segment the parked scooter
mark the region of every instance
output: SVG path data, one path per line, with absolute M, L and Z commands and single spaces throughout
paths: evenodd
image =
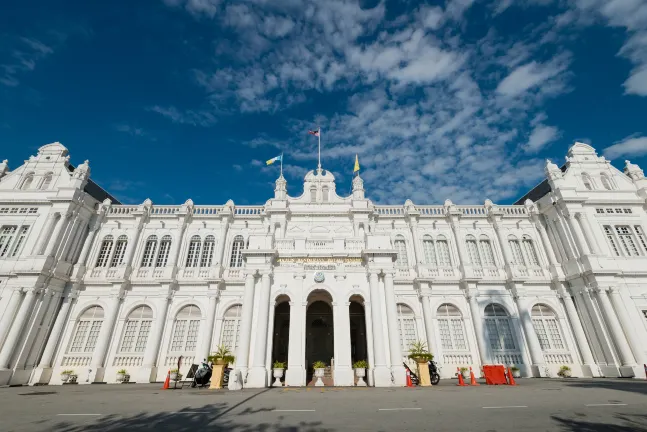
M 204 387 L 208 384 L 210 380 L 212 375 L 213 369 L 211 364 L 203 361 L 195 372 L 194 379 L 191 385 L 193 388 L 197 386 Z
M 230 373 L 233 369 L 231 368 L 226 367 L 224 370 L 223 377 L 223 386 L 227 386 L 228 385 Z
M 437 366 L 433 360 L 429 360 L 428 363 L 429 372 L 430 376 L 430 380 L 432 385 L 436 385 L 439 383 L 440 377 Z

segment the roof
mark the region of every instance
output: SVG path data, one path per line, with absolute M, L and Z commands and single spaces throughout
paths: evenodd
M 91 179 L 88 179 L 87 183 L 84 189 L 84 191 L 98 201 L 101 202 L 105 201 L 106 198 L 110 199 L 113 204 L 121 205 L 122 203 L 108 192 L 106 191 L 100 186 Z M 68 168 L 70 172 L 74 172 L 75 166 L 69 164 Z
M 525 201 L 529 199 L 534 202 L 536 202 L 546 195 L 551 192 L 551 188 L 549 184 L 548 179 L 544 179 L 544 180 L 516 201 L 513 205 L 524 205 Z M 565 163 L 560 169 L 562 172 L 566 172 L 567 166 Z

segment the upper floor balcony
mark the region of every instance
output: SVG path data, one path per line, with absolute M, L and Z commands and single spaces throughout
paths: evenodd
M 330 253 L 361 253 L 365 248 L 365 242 L 364 238 L 338 238 L 334 239 L 328 238 L 311 238 L 307 239 L 303 238 L 284 238 L 280 239 L 275 239 L 274 244 L 276 249 L 281 253 L 301 253 L 305 254 Z

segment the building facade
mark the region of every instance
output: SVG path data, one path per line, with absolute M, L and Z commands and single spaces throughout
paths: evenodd
M 147 200 L 140 205 L 123 205 L 91 181 L 88 161 L 74 168 L 65 147 L 56 142 L 45 146 L 12 172 L 5 160 L 0 166 L 0 384 L 60 384 L 62 370 L 74 370 L 80 383 L 115 382 L 117 370 L 126 369 L 135 382 L 161 382 L 182 356 L 182 372 L 224 344 L 236 355 L 232 387 L 268 387 L 273 361 L 287 362 L 285 385 L 302 386 L 310 382 L 313 361 L 325 361 L 334 385 L 354 386 L 353 362 L 367 359 L 369 386 L 400 386 L 405 384 L 404 360 L 412 342 L 423 341 L 434 355 L 444 378 L 454 376 L 457 367 L 471 367 L 478 372 L 482 364 L 516 365 L 526 377 L 554 376 L 563 364 L 571 368 L 574 376 L 645 377 L 641 367 L 647 360 L 647 181 L 640 167 L 627 162 L 622 173 L 587 145 L 578 142 L 570 148 L 563 168 L 547 161 L 545 180 L 514 205 L 457 205 L 448 200 L 442 205 L 379 205 L 366 198 L 362 178 L 354 177 L 351 196 L 338 196 L 334 175 L 320 168 L 305 175 L 302 196 L 289 197 L 284 177 L 278 177 L 273 197 L 260 206 L 196 205 L 190 200 L 178 206 L 158 206 Z

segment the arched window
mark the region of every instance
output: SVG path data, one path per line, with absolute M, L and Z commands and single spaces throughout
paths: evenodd
M 474 267 L 481 267 L 481 261 L 478 250 L 476 239 L 473 235 L 468 235 L 466 238 L 466 245 L 470 262 Z
M 242 252 L 245 248 L 244 241 L 243 237 L 241 235 L 237 235 L 234 239 L 232 246 L 232 249 L 230 263 L 230 267 L 242 267 L 243 260 L 242 259 Z
M 423 236 L 423 248 L 425 259 L 425 263 L 429 265 L 435 266 L 437 265 L 436 254 L 434 244 L 432 238 L 428 235 Z
M 215 245 L 215 238 L 212 234 L 206 237 L 206 238 L 204 243 L 200 263 L 200 267 L 210 267 L 212 262 L 214 249 Z
M 522 252 L 521 247 L 518 240 L 513 236 L 508 237 L 508 242 L 512 256 L 512 264 L 517 265 L 523 265 L 525 264 Z
M 110 264 L 110 267 L 116 267 L 123 264 L 123 261 L 128 241 L 127 235 L 122 235 L 118 237 L 116 242 L 113 257 Z
M 32 173 L 28 173 L 25 177 L 22 183 L 21 188 L 23 190 L 27 190 L 30 188 L 34 178 L 34 174 Z
M 494 350 L 516 350 L 516 347 L 513 335 L 512 335 L 510 319 L 506 311 L 501 305 L 495 304 L 489 304 L 485 309 L 485 322 L 491 348 Z
M 155 254 L 157 250 L 157 246 L 158 242 L 157 236 L 153 235 L 148 237 L 145 246 L 144 253 L 142 257 L 141 267 L 152 267 L 155 258 Z
M 417 334 L 414 313 L 411 308 L 403 304 L 397 304 L 398 327 L 402 353 L 405 354 L 409 352 L 411 345 L 417 341 Z
M 220 344 L 226 346 L 232 353 L 236 354 L 239 343 L 239 339 L 242 307 L 241 305 L 233 305 L 227 309 L 224 315 Z
M 396 251 L 397 251 L 396 266 L 403 267 L 408 266 L 408 261 L 406 245 L 404 237 L 399 234 L 396 238 L 394 243 Z
M 492 267 L 496 265 L 492 246 L 490 241 L 488 237 L 484 235 L 482 235 L 479 240 L 479 246 L 483 263 L 484 266 L 488 266 Z
M 40 187 L 41 190 L 47 190 L 49 187 L 52 181 L 52 178 L 53 174 L 51 173 L 47 173 L 43 178 Z
M 77 321 L 75 330 L 73 334 L 68 351 L 70 353 L 90 353 L 94 351 L 104 318 L 104 311 L 102 307 L 98 306 L 92 306 L 84 311 Z
M 201 239 L 199 235 L 195 235 L 191 237 L 188 250 L 186 263 L 186 267 L 197 267 L 200 253 L 201 245 Z
M 165 267 L 167 263 L 171 245 L 172 239 L 170 235 L 166 235 L 162 237 L 160 244 L 159 250 L 156 261 L 155 267 Z
M 329 200 L 329 188 L 325 186 L 322 189 L 322 201 L 324 202 L 328 202 Z
M 151 327 L 153 315 L 152 309 L 148 306 L 142 305 L 134 310 L 130 313 L 125 324 L 120 350 L 123 353 L 144 353 L 148 337 Z
M 607 190 L 612 190 L 613 188 L 610 180 L 606 174 L 602 172 L 601 177 L 601 182 L 603 187 Z
M 443 235 L 438 235 L 436 243 L 437 247 L 437 251 L 438 265 L 445 267 L 451 267 L 451 262 L 450 253 L 448 243 L 446 239 Z
M 528 236 L 524 236 L 522 241 L 525 252 L 531 266 L 538 266 L 540 265 L 538 256 L 534 245 L 532 240 Z
M 542 351 L 561 350 L 565 350 L 565 346 L 559 328 L 559 324 L 556 315 L 552 309 L 547 306 L 542 304 L 538 304 L 533 307 L 531 311 L 532 320 L 534 329 L 539 341 Z
M 96 263 L 96 267 L 107 267 L 109 258 L 112 251 L 113 245 L 113 235 L 107 235 L 103 240 Z
M 438 326 L 441 338 L 442 346 L 443 350 L 467 350 L 467 344 L 465 336 L 465 331 L 462 316 L 458 308 L 450 304 L 442 304 L 438 309 L 437 313 L 438 319 Z
M 581 176 L 584 187 L 588 190 L 593 190 L 592 182 L 590 176 L 586 173 L 582 173 Z
M 171 341 L 170 352 L 192 352 L 196 350 L 201 317 L 200 309 L 194 305 L 188 305 L 181 309 L 178 313 L 175 319 L 174 328 Z
M 310 188 L 311 202 L 316 202 L 317 198 L 317 192 L 315 187 Z

